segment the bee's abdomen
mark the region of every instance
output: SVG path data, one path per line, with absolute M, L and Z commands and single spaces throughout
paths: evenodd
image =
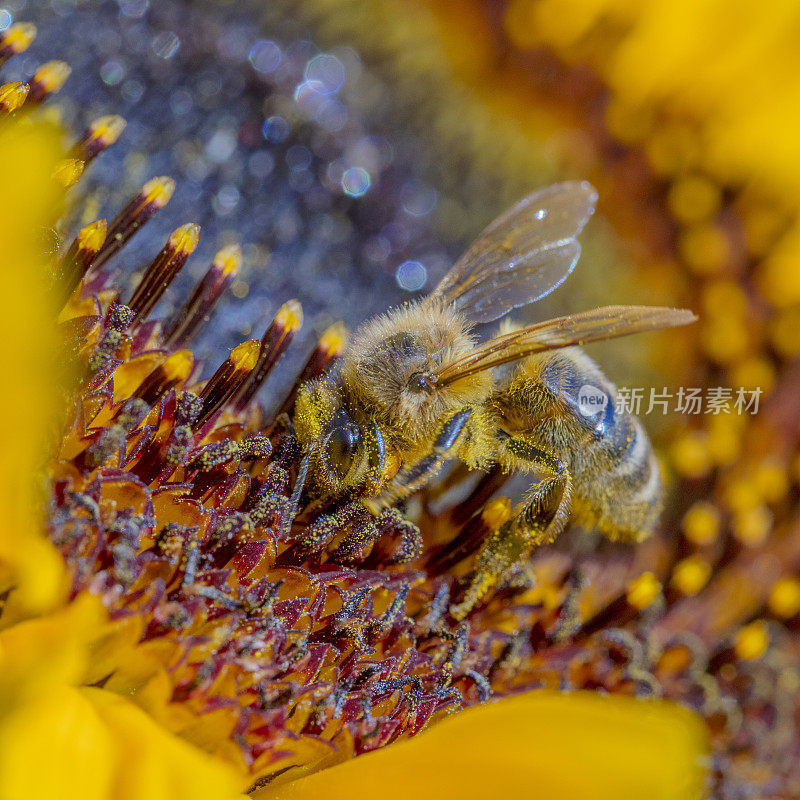
M 618 413 L 614 431 L 596 444 L 596 449 L 607 451 L 593 459 L 600 470 L 607 469 L 605 476 L 598 480 L 591 465 L 580 470 L 579 482 L 581 487 L 575 509 L 587 515 L 588 521 L 594 521 L 611 539 L 638 540 L 652 533 L 661 511 L 663 489 L 659 467 L 646 433 L 640 421 L 628 412 Z
M 525 396 L 534 398 L 532 405 L 528 404 L 527 431 L 570 466 L 573 483 L 573 517 L 584 526 L 598 528 L 611 539 L 637 540 L 649 535 L 657 523 L 662 501 L 662 486 L 660 472 L 647 435 L 640 421 L 621 405 L 617 390 L 593 361 L 580 350 L 572 348 L 536 357 L 521 365 L 512 379 L 508 396 L 517 409 Z

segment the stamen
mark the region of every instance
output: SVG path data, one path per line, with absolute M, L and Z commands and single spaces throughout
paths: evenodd
M 256 366 L 259 358 L 260 346 L 258 340 L 249 340 L 237 346 L 209 380 L 200 394 L 203 404 L 201 412 L 194 426 L 196 429 L 201 428 L 227 404 L 238 391 Z
M 187 344 L 192 338 L 200 326 L 207 318 L 217 301 L 238 272 L 241 264 L 242 254 L 238 245 L 231 245 L 220 250 L 216 255 L 210 268 L 204 277 L 196 286 L 190 298 L 163 326 L 164 347 L 175 347 Z
M 293 299 L 285 303 L 278 311 L 273 322 L 269 327 L 262 338 L 260 355 L 255 369 L 241 389 L 236 399 L 235 410 L 239 412 L 246 408 L 255 395 L 287 348 L 297 330 L 301 327 L 303 319 L 302 308 L 299 301 Z
M 30 81 L 30 90 L 27 101 L 28 105 L 36 105 L 41 103 L 49 96 L 58 93 L 72 72 L 67 62 L 59 61 L 51 61 L 39 67 L 34 74 Z
M 711 674 L 717 674 L 727 665 L 739 661 L 751 661 L 761 658 L 768 649 L 770 642 L 770 634 L 769 627 L 766 621 L 762 619 L 757 619 L 745 625 L 737 631 L 728 644 L 718 648 L 709 659 L 707 670 Z
M 647 608 L 657 599 L 661 592 L 662 586 L 656 577 L 652 572 L 646 572 L 629 582 L 626 590 L 626 601 L 633 608 L 639 611 L 643 611 Z
M 652 572 L 646 572 L 628 583 L 625 593 L 617 597 L 593 616 L 581 624 L 576 632 L 575 636 L 582 638 L 590 635 L 604 628 L 613 627 L 621 627 L 635 619 L 662 596 L 662 588 L 661 584 Z
M 6 63 L 10 58 L 23 52 L 31 45 L 35 38 L 37 33 L 37 29 L 35 25 L 31 23 L 24 22 L 13 24 L 0 34 L 0 66 Z
M 127 125 L 123 117 L 116 115 L 106 115 L 92 122 L 86 130 L 70 149 L 69 155 L 88 164 L 99 154 L 118 140 Z
M 106 316 L 104 333 L 94 351 L 90 356 L 88 364 L 89 376 L 94 376 L 114 358 L 116 352 L 123 340 L 123 333 L 133 320 L 133 314 L 127 306 L 118 303 L 111 306 Z
M 432 555 L 426 566 L 427 570 L 435 574 L 440 574 L 450 569 L 464 559 L 476 552 L 483 542 L 511 518 L 511 504 L 508 498 L 500 497 L 488 502 L 481 514 L 468 522 L 458 534 L 440 550 Z
M 106 220 L 101 219 L 86 226 L 79 232 L 62 259 L 58 269 L 59 278 L 62 288 L 62 296 L 64 301 L 74 292 L 92 265 L 95 258 L 106 240 L 107 227 Z
M 190 374 L 193 366 L 193 353 L 189 350 L 181 350 L 172 354 L 160 365 L 150 373 L 136 390 L 133 395 L 151 406 L 155 404 L 162 395 L 185 381 Z
M 168 177 L 156 177 L 147 182 L 136 196 L 132 198 L 112 222 L 103 248 L 98 254 L 93 265 L 95 269 L 99 269 L 121 250 L 131 238 L 153 215 L 167 204 L 174 193 L 175 181 Z
M 293 409 L 297 394 L 302 384 L 328 371 L 342 354 L 347 343 L 347 330 L 343 322 L 339 321 L 331 325 L 324 331 L 317 344 L 292 388 L 272 417 L 273 422 L 284 413 L 288 413 Z
M 764 620 L 756 620 L 741 628 L 735 636 L 733 645 L 736 656 L 741 660 L 748 661 L 761 658 L 767 650 L 770 642 L 770 637 L 768 625 Z
M 53 172 L 52 177 L 58 184 L 64 188 L 69 188 L 75 185 L 83 174 L 85 166 L 85 162 L 79 159 L 68 158 L 60 161 Z
M 0 114 L 12 114 L 21 108 L 24 104 L 28 96 L 30 89 L 29 84 L 17 81 L 4 84 L 0 88 Z
M 175 230 L 164 247 L 151 264 L 127 304 L 134 311 L 136 321 L 143 319 L 150 313 L 198 245 L 200 226 L 190 222 Z

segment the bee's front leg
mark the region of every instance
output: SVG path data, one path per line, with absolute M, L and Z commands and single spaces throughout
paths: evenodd
M 417 462 L 400 470 L 388 483 L 379 497 L 370 500 L 371 504 L 377 508 L 385 507 L 412 494 L 426 484 L 441 468 L 446 459 L 454 452 L 472 414 L 472 408 L 467 408 L 452 416 L 443 426 L 441 431 L 432 445 L 430 453 Z
M 514 516 L 500 527 L 484 544 L 477 558 L 477 563 L 462 601 L 452 606 L 450 612 L 455 619 L 463 619 L 483 597 L 507 575 L 510 569 L 527 559 L 536 546 L 554 541 L 567 524 L 571 509 L 571 478 L 566 465 L 553 455 L 523 439 L 508 438 L 506 443 L 510 452 L 518 458 L 549 473 L 549 477 L 537 484 L 533 493 L 517 510 Z

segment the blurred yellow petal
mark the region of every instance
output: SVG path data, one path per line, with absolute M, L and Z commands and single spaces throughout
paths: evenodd
M 14 390 L 0 393 L 0 417 L 14 422 L 4 427 L 0 464 L 0 591 L 16 585 L 15 601 L 32 612 L 51 605 L 58 595 L 63 568 L 60 558 L 41 533 L 42 504 L 37 495 L 40 489 L 35 476 L 41 471 L 48 426 L 57 396 L 51 389 L 56 350 L 52 327 L 53 312 L 45 292 L 45 263 L 41 251 L 45 232 L 54 226 L 60 209 L 61 193 L 51 176 L 60 155 L 59 132 L 50 125 L 20 123 L 0 128 L 0 243 L 0 278 L 3 288 L 0 321 L 0 370 L 5 382 L 14 380 Z
M 261 800 L 304 800 L 323 796 L 328 799 L 374 796 L 386 800 L 414 798 L 444 798 L 538 797 L 562 800 L 688 800 L 702 797 L 709 746 L 705 727 L 700 719 L 687 710 L 668 703 L 580 692 L 572 694 L 538 691 L 472 709 L 432 727 L 422 735 L 283 786 L 264 789 L 252 796 Z
M 99 633 L 107 615 L 99 599 L 89 595 L 83 595 L 67 607 L 47 616 L 21 622 L 0 632 L 0 709 L 8 709 L 10 704 L 21 701 L 29 686 L 34 693 L 40 686 L 58 684 L 74 685 L 83 680 L 89 661 L 88 645 Z
M 28 800 L 32 797 L 65 800 L 109 800 L 111 793 L 114 746 L 109 732 L 90 702 L 76 688 L 55 685 L 43 688 L 31 701 L 17 708 L 15 712 L 0 719 L 0 800 Z
M 90 701 L 105 724 L 117 750 L 117 766 L 112 797 L 117 800 L 227 800 L 238 796 L 243 781 L 232 768 L 166 731 L 141 709 L 116 694 L 98 688 L 84 688 L 81 693 Z

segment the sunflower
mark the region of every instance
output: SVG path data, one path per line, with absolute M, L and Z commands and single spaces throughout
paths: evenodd
M 537 790 L 552 796 L 698 797 L 703 786 L 706 728 L 693 713 L 652 697 L 674 699 L 704 715 L 714 740 L 717 778 L 755 781 L 792 708 L 791 638 L 775 620 L 796 617 L 800 604 L 791 570 L 792 537 L 754 536 L 752 544 L 774 560 L 752 561 L 752 551 L 716 553 L 724 520 L 718 506 L 694 485 L 696 499 L 683 517 L 682 552 L 661 536 L 631 557 L 612 548 L 581 558 L 562 552 L 537 552 L 529 572 L 514 576 L 461 623 L 447 614 L 459 578 L 455 564 L 431 556 L 442 543 L 459 541 L 466 561 L 511 512 L 507 498 L 489 498 L 492 475 L 457 506 L 438 511 L 432 495 L 414 522 L 393 508 L 374 518 L 358 504 L 344 504 L 307 517 L 294 515 L 298 452 L 288 423 L 298 385 L 330 368 L 346 343 L 342 324 L 327 328 L 306 361 L 296 360 L 296 384 L 269 409 L 253 400 L 303 323 L 298 302 L 284 304 L 260 338 L 237 344 L 208 379 L 201 380 L 190 344 L 240 265 L 236 246 L 222 248 L 183 305 L 161 320 L 151 314 L 198 244 L 199 226 L 187 222 L 172 233 L 128 293 L 111 271 L 120 252 L 170 200 L 175 184 L 167 177 L 151 178 L 109 221 L 91 220 L 58 255 L 43 256 L 40 232 L 57 226 L 59 192 L 123 132 L 120 117 L 101 117 L 63 154 L 56 132 L 18 114 L 56 90 L 67 75 L 64 65 L 50 65 L 29 82 L 0 88 L 12 118 L 2 133 L 7 190 L 1 215 L 11 283 L 30 302 L 7 309 L 4 361 L 20 389 L 7 397 L 11 436 L 3 464 L 7 536 L 0 540 L 5 594 L 0 636 L 3 665 L 0 757 L 7 797 L 45 796 L 134 797 L 316 796 L 363 792 L 479 795 Z M 15 54 L 33 36 L 30 27 L 17 25 L 4 32 L 0 53 Z M 58 431 L 46 469 L 46 489 L 37 486 L 46 443 L 31 443 L 32 433 Z M 775 472 L 761 474 L 758 507 L 775 487 Z M 44 742 L 49 742 L 50 769 L 31 771 Z M 757 514 L 749 522 L 756 531 L 765 527 Z M 47 520 L 30 511 L 47 505 Z

